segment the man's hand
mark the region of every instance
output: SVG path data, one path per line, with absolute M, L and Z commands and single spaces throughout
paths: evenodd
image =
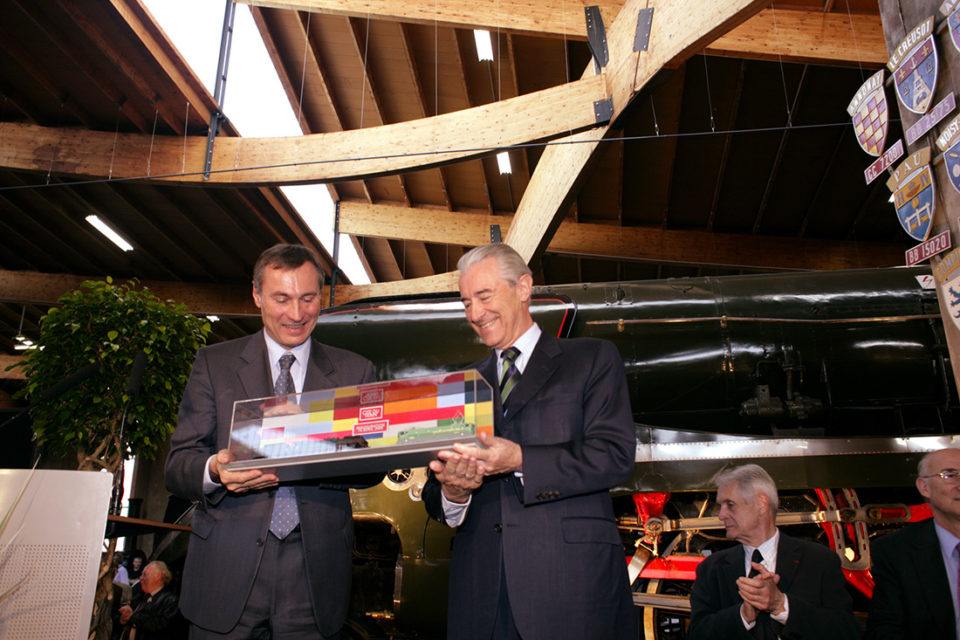
M 454 451 L 460 455 L 474 457 L 477 462 L 477 466 L 482 475 L 488 476 L 511 472 L 517 472 L 522 471 L 522 448 L 516 443 L 507 439 L 489 435 L 484 432 L 480 432 L 479 437 L 485 448 L 465 446 L 458 444 L 454 444 Z
M 243 493 L 249 491 L 254 491 L 275 486 L 279 483 L 278 476 L 271 474 L 267 474 L 260 470 L 228 471 L 221 466 L 235 460 L 235 456 L 226 449 L 222 449 L 209 461 L 208 472 L 211 480 L 224 485 L 227 490 L 236 493 Z
M 118 609 L 121 624 L 127 624 L 132 615 L 133 611 L 129 604 L 125 604 Z
M 756 563 L 750 565 L 760 573 L 752 578 L 744 577 L 738 578 L 737 583 L 739 594 L 745 605 L 741 610 L 748 621 L 752 619 L 748 616 L 750 606 L 757 611 L 766 611 L 775 615 L 783 612 L 784 595 L 777 586 L 780 580 L 780 576 L 769 572 L 762 564 Z
M 441 488 L 445 497 L 452 502 L 461 503 L 466 502 L 473 490 L 481 486 L 483 477 L 475 457 L 462 455 L 454 451 L 443 450 L 438 453 L 438 459 L 430 462 L 429 466 L 436 478 L 441 484 Z

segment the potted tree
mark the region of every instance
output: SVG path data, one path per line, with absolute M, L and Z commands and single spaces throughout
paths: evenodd
M 152 458 L 174 430 L 180 397 L 197 350 L 204 344 L 211 328 L 207 320 L 190 314 L 183 305 L 160 299 L 134 281 L 116 285 L 109 277 L 104 281 L 86 281 L 80 288 L 62 295 L 40 322 L 38 348 L 28 353 L 23 364 L 27 383 L 17 395 L 36 403 L 31 412 L 36 441 L 42 452 L 63 456 L 75 455 L 78 470 L 104 470 L 114 475 L 114 495 L 119 495 L 123 460 L 133 455 Z M 115 541 L 111 542 L 101 564 L 94 618 L 110 594 L 111 565 Z M 88 372 L 83 381 L 47 403 L 51 388 L 80 371 Z

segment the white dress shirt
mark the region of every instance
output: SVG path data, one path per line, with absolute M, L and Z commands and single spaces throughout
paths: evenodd
M 751 563 L 752 556 L 755 549 L 759 550 L 763 559 L 762 564 L 766 570 L 772 573 L 776 573 L 777 559 L 777 552 L 780 534 L 777 528 L 774 535 L 756 547 L 743 544 L 744 553 L 745 575 L 748 576 L 752 568 Z M 778 614 L 771 614 L 771 619 L 785 625 L 789 615 L 789 608 L 788 597 L 784 593 L 783 611 Z M 741 609 L 741 619 L 746 629 L 750 630 L 755 626 L 756 620 L 749 622 L 744 618 Z

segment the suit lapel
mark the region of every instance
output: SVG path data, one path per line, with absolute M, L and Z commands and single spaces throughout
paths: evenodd
M 270 364 L 268 360 L 266 344 L 261 331 L 250 336 L 247 344 L 241 353 L 241 358 L 244 364 L 239 367 L 237 372 L 245 397 L 253 399 L 265 397 L 273 395 L 273 382 L 270 375 Z
M 778 544 L 777 553 L 777 560 L 775 573 L 780 576 L 780 581 L 779 586 L 782 592 L 788 590 L 794 579 L 801 563 L 801 548 L 797 541 L 781 532 Z
M 508 417 L 516 415 L 532 398 L 536 397 L 540 390 L 558 368 L 561 362 L 560 356 L 562 352 L 557 339 L 542 332 L 540 337 L 522 374 L 519 382 L 510 394 L 504 406 Z
M 321 344 L 314 339 L 311 344 L 310 355 L 310 359 L 307 368 L 304 385 L 304 391 L 309 391 L 332 388 L 339 386 L 336 379 L 334 366 L 327 356 Z

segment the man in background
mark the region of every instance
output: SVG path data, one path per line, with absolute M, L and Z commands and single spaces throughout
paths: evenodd
M 231 471 L 223 467 L 234 459 L 227 449 L 234 401 L 373 382 L 373 365 L 361 356 L 311 340 L 321 307 L 321 263 L 313 251 L 299 245 L 277 245 L 263 252 L 253 270 L 253 297 L 263 319 L 264 331 L 200 349 L 186 387 L 166 466 L 166 485 L 173 494 L 198 502 L 184 570 L 180 607 L 191 624 L 192 639 L 268 637 L 311 640 L 335 636 L 345 620 L 349 601 L 352 564 L 353 521 L 348 488 L 375 485 L 383 475 L 279 486 L 277 476 L 257 470 Z
M 930 639 L 955 640 L 960 636 L 960 605 L 958 601 L 958 574 L 960 570 L 960 462 L 960 449 L 947 448 L 925 454 L 919 463 L 916 487 L 930 506 L 934 518 L 906 526 L 896 532 L 877 538 L 872 544 L 872 571 L 875 587 L 867 624 L 867 638 L 879 640 L 926 640 Z
M 698 566 L 691 599 L 691 622 L 688 632 L 689 640 L 707 639 L 730 640 L 738 638 L 749 639 L 843 640 L 860 638 L 860 632 L 852 613 L 852 599 L 847 591 L 838 556 L 822 545 L 789 537 L 776 528 L 778 493 L 772 478 L 758 465 L 750 464 L 724 471 L 716 479 L 719 516 L 726 529 L 726 536 L 740 544 L 712 554 Z
M 119 637 L 123 640 L 174 640 L 185 637 L 185 628 L 178 610 L 177 594 L 168 588 L 172 575 L 166 564 L 160 561 L 155 561 L 146 565 L 141 574 L 137 597 L 129 604 L 119 607 L 119 620 L 123 628 Z

